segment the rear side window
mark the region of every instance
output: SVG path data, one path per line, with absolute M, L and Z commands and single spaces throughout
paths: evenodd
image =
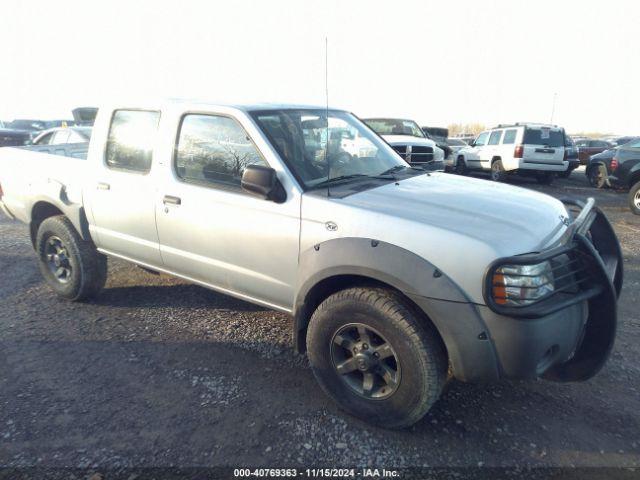
M 116 110 L 112 118 L 107 142 L 106 155 L 106 163 L 109 168 L 129 171 L 139 173 L 148 173 L 151 167 L 153 146 L 160 116 L 160 112 L 154 111 L 126 110 Z
M 517 134 L 517 130 L 515 129 L 509 129 L 511 130 L 506 130 L 504 136 L 502 144 L 514 144 Z
M 184 180 L 201 184 L 226 188 L 240 189 L 242 175 L 246 166 L 255 164 L 264 166 L 268 166 L 242 126 L 233 119 L 223 116 L 191 114 L 183 118 L 180 129 L 175 160 L 175 167 L 177 175 Z
M 492 132 L 489 138 L 489 140 L 488 144 L 491 145 L 498 145 L 502 136 L 503 131 L 502 130 L 498 130 Z
M 523 144 L 539 145 L 543 145 L 551 147 L 564 147 L 564 135 L 562 131 L 543 127 L 541 128 L 526 128 L 524 133 Z

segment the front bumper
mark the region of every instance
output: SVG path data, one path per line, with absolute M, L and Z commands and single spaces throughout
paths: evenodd
M 617 321 L 617 300 L 623 283 L 623 271 L 621 250 L 613 229 L 604 215 L 590 200 L 587 204 L 565 203 L 581 206 L 582 210 L 569 227 L 559 246 L 539 253 L 500 259 L 488 268 L 487 277 L 492 278 L 492 269 L 506 263 L 533 263 L 565 256 L 580 258 L 588 272 L 587 280 L 578 282 L 565 292 L 560 289 L 547 299 L 531 306 L 506 308 L 491 301 L 487 294 L 489 285 L 485 286 L 485 305 L 431 299 L 415 296 L 410 296 L 433 322 L 445 343 L 454 377 L 463 381 L 480 382 L 496 380 L 500 378 L 532 378 L 541 377 L 556 381 L 579 381 L 588 379 L 597 373 L 607 361 L 614 343 Z
M 607 361 L 614 343 L 617 323 L 617 300 L 623 284 L 623 267 L 621 249 L 612 227 L 602 212 L 594 207 L 591 199 L 587 204 L 570 202 L 573 207 L 583 207 L 567 231 L 561 245 L 538 254 L 518 256 L 499 260 L 489 267 L 485 287 L 486 308 L 481 308 L 481 314 L 495 346 L 503 375 L 510 377 L 532 377 L 539 376 L 558 381 L 572 381 L 585 380 L 596 374 Z M 528 306 L 508 307 L 494 303 L 491 293 L 492 271 L 500 265 L 518 263 L 539 263 L 543 261 L 555 262 L 556 288 L 547 298 Z
M 553 163 L 539 162 L 534 159 L 529 159 L 527 160 L 520 160 L 518 166 L 517 170 L 524 173 L 533 171 L 536 172 L 563 172 L 567 170 L 569 164 L 566 160 L 559 163 Z

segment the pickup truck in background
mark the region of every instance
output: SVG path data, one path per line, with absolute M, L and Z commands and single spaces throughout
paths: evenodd
M 592 200 L 562 202 L 543 194 L 503 184 L 413 168 L 355 116 L 343 110 L 285 105 L 232 106 L 195 102 L 105 105 L 99 109 L 86 160 L 46 153 L 35 148 L 0 149 L 0 206 L 8 216 L 27 223 L 44 281 L 62 298 L 76 302 L 99 294 L 107 277 L 107 256 L 117 257 L 151 270 L 181 277 L 196 284 L 292 315 L 295 348 L 308 354 L 312 370 L 322 388 L 345 410 L 369 422 L 389 428 L 405 427 L 418 421 L 438 399 L 448 377 L 470 382 L 493 381 L 503 378 L 542 378 L 560 382 L 585 380 L 595 375 L 609 358 L 617 324 L 616 306 L 623 279 L 621 250 L 609 222 Z M 358 137 L 358 155 L 346 155 L 342 148 L 345 130 Z

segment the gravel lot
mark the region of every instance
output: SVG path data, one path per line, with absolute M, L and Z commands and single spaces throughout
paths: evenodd
M 526 467 L 551 466 L 613 466 L 640 467 L 640 234 L 640 219 L 629 212 L 624 194 L 590 189 L 581 170 L 567 180 L 557 180 L 553 186 L 543 187 L 524 179 L 512 182 L 558 196 L 595 197 L 615 226 L 624 250 L 626 281 L 620 304 L 620 323 L 615 352 L 599 376 L 582 384 L 507 381 L 491 385 L 453 384 L 423 421 L 408 431 L 391 432 L 373 428 L 340 412 L 320 391 L 303 357 L 292 353 L 290 318 L 168 277 L 152 275 L 129 264 L 110 259 L 108 287 L 96 301 L 79 305 L 60 301 L 43 285 L 24 225 L 1 218 L 0 229 L 0 467 L 78 467 L 100 472 L 127 467 L 172 466 L 396 466 L 491 466 Z

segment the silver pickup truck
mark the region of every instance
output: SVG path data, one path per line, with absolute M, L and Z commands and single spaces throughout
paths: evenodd
M 400 428 L 417 422 L 434 404 L 449 377 L 469 382 L 542 377 L 555 381 L 578 381 L 590 378 L 605 364 L 614 343 L 617 319 L 616 306 L 623 275 L 621 250 L 609 222 L 592 201 L 564 203 L 549 196 L 512 186 L 412 168 L 389 145 L 353 115 L 345 111 L 315 107 L 271 105 L 236 106 L 176 101 L 153 104 L 106 105 L 100 109 L 85 160 L 17 148 L 0 148 L 0 205 L 7 215 L 27 223 L 44 279 L 59 296 L 76 302 L 99 294 L 107 274 L 107 255 L 125 259 L 149 270 L 175 275 L 219 292 L 292 314 L 295 348 L 307 353 L 313 371 L 323 389 L 345 410 L 376 425 Z M 358 151 L 344 151 L 339 140 L 347 130 L 358 138 Z

